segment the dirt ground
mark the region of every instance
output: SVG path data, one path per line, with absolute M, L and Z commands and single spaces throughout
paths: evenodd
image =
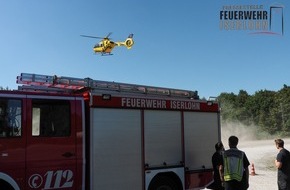
M 277 171 L 274 164 L 274 161 L 278 152 L 275 146 L 274 140 L 266 140 L 252 141 L 254 140 L 249 141 L 244 139 L 245 140 L 240 140 L 238 147 L 241 150 L 245 152 L 251 164 L 249 168 L 250 173 L 255 175 L 250 175 L 249 180 L 249 190 L 278 190 L 277 185 Z M 285 148 L 290 150 L 290 139 L 285 139 Z M 224 141 L 225 148 L 228 149 L 226 141 Z M 253 168 L 252 166 L 253 163 Z
M 250 165 L 249 169 L 250 173 L 254 174 L 256 175 L 250 175 L 249 182 L 249 190 L 278 190 L 277 185 L 277 171 L 274 164 L 274 161 L 278 152 L 275 146 L 274 139 L 270 140 L 248 141 L 241 141 L 238 146 L 239 149 L 245 152 L 250 162 L 254 166 Z M 284 139 L 285 143 L 285 148 L 290 150 L 290 139 Z M 229 147 L 225 147 L 226 149 Z
M 250 162 L 254 167 L 250 166 L 248 171 L 256 175 L 250 175 L 249 182 L 250 185 L 249 190 L 277 190 L 277 171 L 274 164 L 274 161 L 278 152 L 276 148 L 274 142 L 274 138 L 273 140 L 251 141 L 244 142 L 240 142 L 239 149 L 243 150 L 246 154 Z M 287 148 L 287 143 L 290 147 L 290 140 L 285 140 L 285 148 Z
M 227 142 L 228 137 L 232 135 L 236 135 L 239 139 L 238 148 L 246 153 L 250 163 L 254 165 L 254 169 L 255 175 L 250 175 L 249 182 L 249 186 L 250 186 L 248 190 L 278 190 L 277 183 L 277 170 L 275 166 L 274 161 L 278 152 L 275 145 L 274 140 L 276 137 L 265 133 L 259 133 L 258 136 L 263 136 L 272 140 L 255 140 L 258 132 L 257 133 L 256 127 L 246 127 L 240 124 L 232 123 L 223 126 L 222 131 L 222 140 L 226 149 L 229 149 Z M 285 148 L 290 150 L 290 139 L 283 139 L 285 143 Z M 250 165 L 249 169 L 250 173 L 252 168 Z

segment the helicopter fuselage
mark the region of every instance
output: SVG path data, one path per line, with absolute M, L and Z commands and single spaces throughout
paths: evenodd
M 95 45 L 93 49 L 95 53 L 100 53 L 104 54 L 108 53 L 110 54 L 113 49 L 117 44 L 116 44 L 113 42 L 109 40 L 103 40 L 103 41 Z

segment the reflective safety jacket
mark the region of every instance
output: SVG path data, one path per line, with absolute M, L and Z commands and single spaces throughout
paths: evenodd
M 224 151 L 223 155 L 224 169 L 224 180 L 227 181 L 234 180 L 241 181 L 243 176 L 244 170 L 243 162 L 244 152 L 241 151 L 235 148 L 231 148 L 231 149 Z

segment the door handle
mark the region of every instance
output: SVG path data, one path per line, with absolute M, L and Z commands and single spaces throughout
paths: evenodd
M 1 153 L 1 157 L 8 157 L 8 153 Z
M 61 155 L 64 157 L 69 158 L 73 156 L 74 156 L 74 154 L 70 152 L 67 152 Z

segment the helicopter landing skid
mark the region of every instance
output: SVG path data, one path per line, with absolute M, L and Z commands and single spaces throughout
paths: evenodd
M 110 56 L 114 54 L 108 53 L 110 54 L 105 53 L 107 54 L 100 54 L 103 56 Z

